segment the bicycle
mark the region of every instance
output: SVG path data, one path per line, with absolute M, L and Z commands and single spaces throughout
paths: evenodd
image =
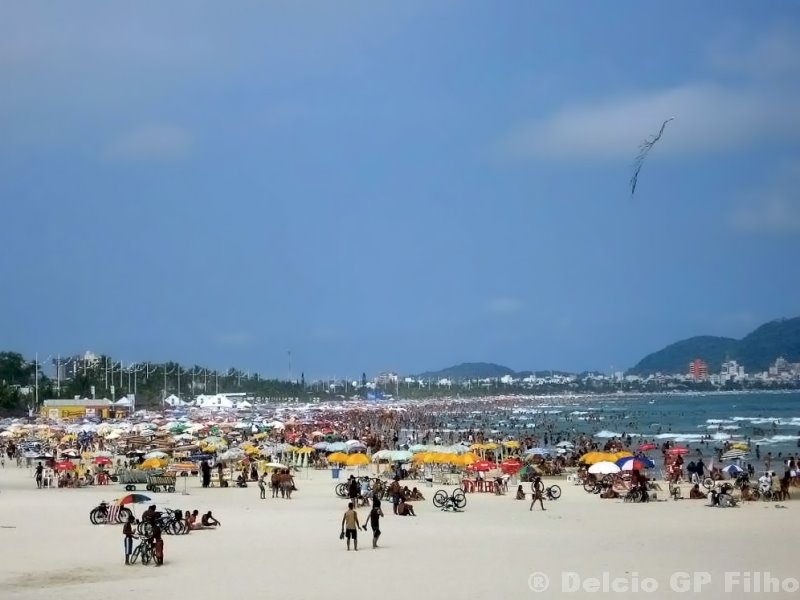
M 149 537 L 140 537 L 140 543 L 134 548 L 129 560 L 130 564 L 135 564 L 140 558 L 143 565 L 149 565 L 154 557 L 154 547 L 153 543 Z
M 543 482 L 539 479 L 538 479 L 531 483 L 531 488 L 535 495 L 538 492 L 542 493 L 547 500 L 556 500 L 560 498 L 562 493 L 560 486 L 554 484 L 545 488 Z
M 435 507 L 439 508 L 442 510 L 449 510 L 451 509 L 456 512 L 464 509 L 467 503 L 466 496 L 464 490 L 460 488 L 456 488 L 452 494 L 448 494 L 445 490 L 441 489 L 434 494 L 432 501 Z
M 104 524 L 112 524 L 109 520 L 109 511 L 110 505 L 103 500 L 99 505 L 91 510 L 89 514 L 90 522 L 95 525 Z M 118 510 L 113 524 L 123 523 L 127 522 L 128 518 L 133 514 L 129 509 L 123 507 Z

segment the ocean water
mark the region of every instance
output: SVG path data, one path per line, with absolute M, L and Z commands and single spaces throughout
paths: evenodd
M 752 451 L 758 446 L 762 457 L 770 451 L 773 456 L 800 453 L 800 392 L 787 393 L 741 393 L 593 396 L 569 398 L 564 397 L 521 401 L 512 408 L 462 416 L 455 425 L 483 426 L 493 432 L 535 436 L 541 445 L 546 432 L 549 443 L 581 434 L 591 435 L 599 442 L 614 437 L 626 435 L 660 444 L 668 440 L 692 448 L 712 449 L 722 447 L 725 441 L 750 443 Z

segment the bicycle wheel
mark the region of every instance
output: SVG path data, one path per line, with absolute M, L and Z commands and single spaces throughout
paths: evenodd
M 588 493 L 594 493 L 597 483 L 594 481 L 590 480 L 586 480 L 583 485 L 584 490 Z
M 561 488 L 557 485 L 553 485 L 548 488 L 549 496 L 554 500 L 558 500 L 561 496 Z
M 135 564 L 138 560 L 141 554 L 141 544 L 139 544 L 133 549 L 132 553 L 129 558 L 129 563 L 131 564 Z
M 714 481 L 711 477 L 707 477 L 702 480 L 702 484 L 705 489 L 709 490 L 713 489 L 714 485 Z
M 444 490 L 438 490 L 435 494 L 432 500 L 434 506 L 438 508 L 443 508 L 447 503 L 449 498 L 447 494 Z
M 90 522 L 95 525 L 102 524 L 100 523 L 105 523 L 106 517 L 106 513 L 98 508 L 95 508 L 90 511 L 89 516 Z
M 148 545 L 147 547 L 142 550 L 141 557 L 143 565 L 149 565 L 153 558 L 153 552 L 152 548 Z
M 344 498 L 348 497 L 348 488 L 347 484 L 343 483 L 338 483 L 335 488 L 335 492 L 338 497 Z
M 133 516 L 132 511 L 126 508 L 121 508 L 117 516 L 117 523 L 125 523 L 128 521 L 129 517 Z
M 467 503 L 467 499 L 465 493 L 459 488 L 453 492 L 452 498 L 454 506 L 458 509 L 463 509 Z

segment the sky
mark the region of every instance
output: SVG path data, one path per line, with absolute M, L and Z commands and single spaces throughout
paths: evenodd
M 456 1 L 240 2 L 33 3 L 25 0 L 0 5 L 0 189 L 2 256 L 0 263 L 0 348 L 44 357 L 95 351 L 125 362 L 174 360 L 221 369 L 233 366 L 271 376 L 287 376 L 290 351 L 294 377 L 353 377 L 390 370 L 408 374 L 468 361 L 496 362 L 517 369 L 622 370 L 669 343 L 697 334 L 742 336 L 764 321 L 800 315 L 800 5 L 793 2 L 460 2 Z M 628 187 L 637 146 L 674 116 L 644 164 L 634 197 Z

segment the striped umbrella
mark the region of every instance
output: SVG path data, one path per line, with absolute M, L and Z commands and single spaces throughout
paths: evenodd
M 731 460 L 735 460 L 740 459 L 747 456 L 747 452 L 743 450 L 739 449 L 731 449 L 722 454 L 721 459 L 722 461 Z

